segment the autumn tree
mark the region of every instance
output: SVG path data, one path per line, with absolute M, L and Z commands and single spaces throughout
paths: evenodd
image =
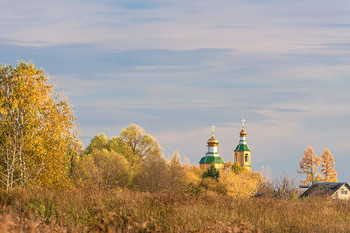
M 180 191 L 184 190 L 188 182 L 187 179 L 186 174 L 186 170 L 185 172 L 186 167 L 181 164 L 181 157 L 180 153 L 177 149 L 173 154 L 169 163 L 168 164 L 168 170 L 170 179 L 169 180 L 169 185 L 168 190 L 173 191 Z
M 160 155 L 147 155 L 142 162 L 139 169 L 138 168 L 135 175 L 133 178 L 133 182 L 136 186 L 136 188 L 142 191 L 155 192 L 159 192 L 163 191 L 168 190 L 169 184 L 169 180 L 170 176 L 169 174 L 166 160 Z
M 294 179 L 290 179 L 286 173 L 283 173 L 279 179 L 275 179 L 273 183 L 273 188 L 275 196 L 275 197 L 287 199 L 292 198 L 294 194 L 294 191 L 296 187 Z
M 217 192 L 231 196 L 235 198 L 251 198 L 258 189 L 259 185 L 263 179 L 260 173 L 252 172 L 245 170 L 237 174 L 233 169 L 228 169 L 220 173 L 220 177 L 218 179 L 218 184 L 216 187 L 216 192 Z
M 108 139 L 106 135 L 104 134 L 99 134 L 95 136 L 90 140 L 90 143 L 87 148 L 86 146 L 85 153 L 88 154 L 92 153 L 93 150 L 101 150 L 105 148 L 107 148 L 108 143 Z
M 187 181 L 188 185 L 187 186 L 187 192 L 191 192 L 197 193 L 202 191 L 200 187 L 200 185 L 203 180 L 201 177 L 202 171 L 198 166 L 194 165 L 186 165 L 186 163 L 184 167 L 185 169 L 185 177 Z
M 308 184 L 312 184 L 321 180 L 321 176 L 320 175 L 317 171 L 321 161 L 319 157 L 315 155 L 313 148 L 309 145 L 306 151 L 304 151 L 304 155 L 299 163 L 300 171 L 298 168 L 297 171 L 300 174 L 304 174 L 306 175 L 306 179 L 301 181 L 303 182 L 301 183 Z
M 85 183 L 86 186 L 90 181 L 99 187 L 105 189 L 119 186 L 123 187 L 126 185 L 123 177 L 127 177 L 129 181 L 127 183 L 129 187 L 133 186 L 141 190 L 153 192 L 166 188 L 174 189 L 178 186 L 172 182 L 172 178 L 177 177 L 180 181 L 181 172 L 174 171 L 178 168 L 182 169 L 181 165 L 177 159 L 177 155 L 168 165 L 161 153 L 161 149 L 156 139 L 148 134 L 146 134 L 142 128 L 135 124 L 130 124 L 128 127 L 123 129 L 119 136 L 108 138 L 103 134 L 99 134 L 92 138 L 90 143 L 86 149 L 84 155 L 74 173 L 74 180 L 79 183 Z M 110 165 L 116 158 L 117 156 L 119 163 L 114 163 L 114 166 Z M 174 176 L 170 176 L 170 170 L 174 172 Z M 108 179 L 114 172 L 116 175 Z M 169 187 L 170 183 L 174 187 Z M 129 175 L 126 176 L 126 170 Z M 115 180 L 110 182 L 106 180 Z M 116 174 L 121 171 L 119 175 Z
M 73 172 L 73 180 L 76 185 L 85 187 L 89 188 L 95 188 L 99 190 L 109 190 L 118 187 L 125 187 L 130 183 L 131 176 L 128 163 L 126 159 L 121 155 L 113 151 L 108 151 L 106 148 L 101 150 L 93 150 L 88 156 L 84 156 L 81 160 L 79 160 Z
M 33 64 L 20 61 L 15 67 L 4 65 L 0 65 L 0 182 L 8 189 L 18 185 L 25 187 L 31 182 L 50 186 L 62 185 L 66 185 L 69 172 L 70 156 L 75 148 L 70 146 L 76 139 L 76 123 L 71 106 L 68 104 L 68 100 L 61 95 L 53 91 L 53 85 L 48 84 L 48 77 L 43 70 L 35 68 Z
M 161 155 L 161 148 L 155 138 L 148 134 L 146 134 L 142 128 L 135 124 L 130 124 L 128 127 L 123 129 L 120 134 L 119 140 L 127 146 L 124 150 L 130 149 L 131 154 L 128 159 L 130 160 L 132 166 L 139 161 L 147 156 L 156 155 Z
M 239 174 L 240 173 L 245 172 L 245 168 L 241 166 L 238 162 L 236 162 L 231 166 L 233 167 L 231 167 L 235 174 Z
M 68 156 L 70 161 L 69 162 L 69 177 L 71 178 L 72 175 L 74 170 L 77 163 L 83 156 L 84 152 L 84 148 L 82 142 L 79 140 L 75 140 L 71 142 L 68 147 Z
M 326 182 L 337 182 L 337 173 L 336 173 L 334 168 L 335 166 L 335 164 L 333 156 L 328 149 L 327 147 L 321 156 L 321 164 L 322 180 Z
M 140 162 L 147 156 L 152 155 L 161 155 L 161 148 L 155 138 L 148 134 L 145 134 L 144 130 L 139 126 L 135 124 L 130 124 L 127 128 L 123 128 L 119 136 L 108 139 L 106 135 L 103 134 L 99 134 L 92 138 L 88 146 L 85 151 L 85 155 L 89 155 L 95 150 L 101 150 L 105 149 L 116 152 L 125 157 L 130 163 L 131 167 Z

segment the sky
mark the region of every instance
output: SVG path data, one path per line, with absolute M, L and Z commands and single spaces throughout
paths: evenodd
M 327 147 L 334 156 L 339 181 L 350 181 L 350 60 L 350 1 L 346 0 L 265 0 L 203 0 L 199 1 L 137 0 L 73 0 L 48 1 L 0 0 L 0 64 L 15 65 L 19 59 L 33 63 L 38 67 L 42 67 L 56 86 L 54 90 L 63 92 L 72 105 L 78 120 L 82 141 L 86 147 L 95 135 L 103 133 L 110 137 L 119 135 L 120 131 L 131 123 L 135 123 L 157 139 L 166 157 L 178 149 L 182 157 L 187 156 L 192 164 L 197 164 L 207 151 L 206 141 L 211 137 L 212 125 L 216 125 L 215 136 L 219 141 L 219 151 L 226 161 L 233 161 L 233 149 L 238 145 L 242 118 L 246 119 L 247 143 L 252 152 L 252 166 L 255 171 L 270 170 L 273 177 L 277 178 L 286 173 L 297 181 L 302 178 L 296 171 L 304 151 L 310 144 L 319 156 Z

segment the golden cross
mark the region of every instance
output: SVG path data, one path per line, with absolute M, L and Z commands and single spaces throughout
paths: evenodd
M 212 136 L 214 136 L 214 131 L 215 125 L 211 126 L 213 127 Z
M 242 122 L 242 128 L 244 128 L 244 123 L 245 121 L 243 117 Z

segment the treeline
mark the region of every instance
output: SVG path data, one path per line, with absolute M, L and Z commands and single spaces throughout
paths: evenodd
M 151 192 L 164 191 L 164 190 L 175 191 L 183 190 L 186 184 L 186 172 L 180 161 L 179 155 L 176 151 L 170 162 L 167 162 L 162 155 L 161 148 L 155 138 L 147 134 L 137 125 L 131 124 L 130 126 L 122 130 L 119 137 L 113 137 L 109 139 L 104 134 L 99 134 L 92 139 L 90 144 L 75 162 L 74 168 L 72 174 L 72 180 L 75 185 L 81 187 L 88 187 L 106 190 L 114 189 L 118 187 Z
M 20 61 L 16 66 L 0 65 L 0 183 L 4 189 L 8 190 L 17 187 L 25 188 L 38 185 L 42 187 L 71 189 L 75 187 L 101 190 L 126 189 L 144 191 L 153 193 L 166 191 L 175 192 L 200 192 L 204 191 L 246 197 L 253 195 L 263 180 L 259 173 L 239 172 L 229 166 L 222 170 L 219 177 L 203 176 L 201 171 L 198 167 L 187 164 L 181 165 L 180 156 L 176 151 L 167 161 L 162 154 L 162 150 L 156 139 L 144 132 L 142 128 L 133 124 L 122 130 L 118 137 L 108 138 L 102 134 L 95 136 L 87 148 L 83 148 L 78 138 L 77 122 L 68 100 L 53 90 L 53 85 L 49 84 L 48 77 L 42 69 L 35 68 L 33 64 Z
M 183 192 L 188 193 L 211 192 L 223 194 L 238 197 L 249 197 L 253 195 L 264 181 L 260 173 L 247 172 L 236 164 L 234 166 L 229 164 L 219 172 L 213 166 L 207 171 L 202 171 L 197 166 L 186 164 L 182 166 L 179 152 L 177 151 L 167 159 L 162 156 L 160 147 L 156 140 L 151 136 L 147 134 L 137 125 L 131 124 L 130 126 L 122 130 L 119 137 L 113 137 L 109 139 L 104 134 L 99 134 L 92 139 L 90 144 L 75 162 L 72 174 L 72 182 L 78 187 L 94 188 L 105 191 L 117 188 L 124 188 L 154 193 L 167 191 L 170 192 Z
M 119 136 L 108 138 L 102 134 L 95 136 L 87 148 L 83 148 L 78 138 L 77 121 L 71 106 L 66 98 L 53 90 L 54 86 L 48 83 L 48 77 L 42 69 L 36 68 L 33 64 L 20 61 L 16 66 L 0 65 L 0 185 L 7 190 L 17 187 L 26 188 L 35 185 L 52 188 L 95 188 L 99 190 L 109 190 L 120 188 L 150 192 L 162 192 L 166 190 L 173 192 L 211 192 L 240 197 L 249 197 L 265 189 L 263 193 L 277 193 L 271 182 L 257 172 L 247 172 L 237 164 L 226 164 L 219 174 L 213 167 L 206 171 L 202 171 L 198 167 L 187 164 L 181 164 L 180 153 L 176 152 L 166 160 L 163 155 L 162 149 L 155 138 L 145 133 L 143 129 L 133 123 L 121 131 Z M 319 181 L 336 181 L 336 173 L 334 169 L 334 162 L 332 154 L 326 149 L 320 158 L 314 154 L 313 150 L 310 146 L 304 153 L 298 172 L 306 175 L 305 183 L 308 184 Z M 321 164 L 322 176 L 316 171 Z M 265 187 L 270 187 L 268 192 Z

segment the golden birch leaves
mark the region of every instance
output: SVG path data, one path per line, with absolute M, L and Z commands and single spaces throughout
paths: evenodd
M 2 175 L 0 180 L 8 189 L 19 184 L 24 187 L 31 183 L 43 184 L 48 186 L 65 185 L 68 183 L 69 158 L 68 149 L 69 144 L 75 142 L 77 133 L 75 117 L 71 108 L 67 100 L 53 91 L 53 85 L 48 84 L 48 78 L 44 71 L 36 68 L 33 64 L 20 61 L 15 67 L 11 66 L 1 65 L 0 72 L 0 124 L 2 129 L 0 139 L 0 161 L 1 165 L 0 170 Z

